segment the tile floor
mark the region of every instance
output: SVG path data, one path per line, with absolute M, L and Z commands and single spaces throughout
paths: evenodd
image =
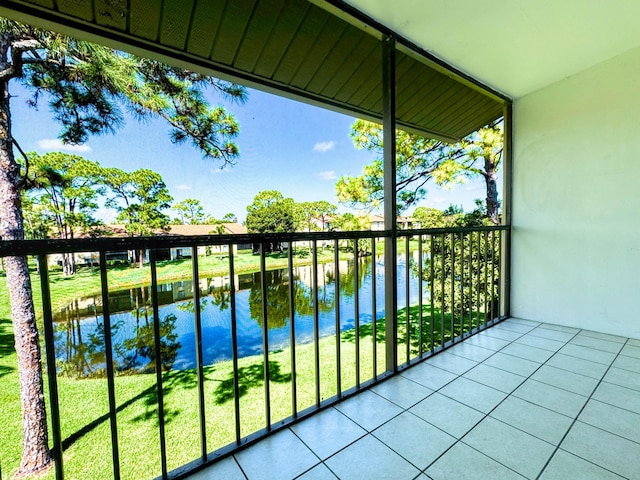
M 219 479 L 227 480 L 352 479 L 465 479 L 640 479 L 640 340 L 516 319 L 509 319 L 386 381 L 284 430 L 192 476 L 190 480 Z

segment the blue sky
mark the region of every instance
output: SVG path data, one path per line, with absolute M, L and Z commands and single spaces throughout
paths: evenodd
M 355 118 L 255 90 L 249 90 L 248 100 L 244 105 L 226 104 L 219 97 L 209 96 L 211 103 L 224 103 L 240 123 L 240 133 L 236 140 L 241 154 L 235 166 L 222 169 L 216 161 L 203 159 L 195 149 L 187 144 L 177 146 L 169 141 L 167 124 L 159 120 L 141 124 L 127 117 L 125 127 L 115 134 L 92 137 L 86 144 L 78 146 L 61 145 L 57 138 L 60 126 L 52 120 L 47 103 L 43 101 L 37 110 L 25 105 L 30 93 L 14 83 L 11 87 L 12 95 L 13 133 L 23 150 L 44 153 L 48 151 L 68 151 L 98 162 L 104 166 L 118 167 L 128 171 L 147 167 L 160 173 L 176 202 L 189 197 L 199 199 L 207 212 L 218 218 L 231 211 L 242 221 L 255 194 L 262 190 L 277 190 L 298 202 L 324 200 L 336 204 L 335 183 L 342 175 L 359 175 L 363 167 L 374 158 L 370 152 L 355 150 L 348 133 Z M 485 197 L 483 181 L 475 180 L 448 190 L 429 185 L 428 197 L 420 204 L 442 209 L 453 203 L 469 210 L 473 208 L 473 199 Z M 102 220 L 113 221 L 114 213 L 101 211 Z M 340 211 L 348 211 L 346 207 L 340 206 Z

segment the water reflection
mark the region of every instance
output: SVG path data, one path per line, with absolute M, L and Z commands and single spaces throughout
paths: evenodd
M 234 280 L 238 290 L 231 292 L 229 277 L 202 278 L 195 287 L 200 289 L 204 364 L 231 359 L 231 298 L 235 294 L 239 357 L 262 353 L 263 329 L 261 273 L 238 275 Z M 77 299 L 56 315 L 56 354 L 59 373 L 79 377 L 104 375 L 105 355 L 101 297 Z M 155 348 L 150 286 L 111 292 L 109 297 L 114 363 L 119 372 L 149 372 L 155 370 Z M 293 281 L 293 298 L 297 343 L 304 343 L 313 339 L 315 297 L 313 289 L 313 270 L 311 266 L 293 268 L 294 278 L 290 280 L 287 268 L 266 272 L 266 310 L 268 322 L 270 349 L 280 349 L 289 346 L 290 304 L 290 281 Z M 162 371 L 195 367 L 195 350 L 193 281 L 179 281 L 158 286 L 160 329 L 160 354 Z M 370 323 L 372 318 L 372 273 L 375 269 L 378 302 L 376 316 L 384 316 L 384 270 L 381 258 L 364 257 L 359 259 L 357 283 L 352 261 L 340 261 L 339 268 L 341 330 L 348 330 L 355 325 L 354 293 L 358 287 L 360 324 Z M 335 334 L 336 286 L 335 263 L 317 265 L 317 300 L 320 336 Z M 412 281 L 412 300 L 417 299 L 418 281 Z M 398 282 L 401 289 L 404 277 L 399 271 Z M 399 270 L 405 268 L 400 261 Z

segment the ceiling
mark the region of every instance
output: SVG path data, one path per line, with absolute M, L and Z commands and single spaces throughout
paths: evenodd
M 456 67 L 512 98 L 521 97 L 579 72 L 640 45 L 640 1 L 635 0 L 376 0 L 345 0 L 350 4 L 379 22 Z
M 383 109 L 382 63 L 383 35 L 370 25 L 343 12 L 325 0 L 0 0 L 0 14 L 82 38 L 102 41 L 112 46 L 243 83 L 370 120 L 381 120 Z M 507 98 L 487 90 L 471 79 L 448 70 L 440 62 L 425 58 L 400 42 L 396 55 L 396 115 L 399 128 L 437 138 L 455 141 L 501 116 Z

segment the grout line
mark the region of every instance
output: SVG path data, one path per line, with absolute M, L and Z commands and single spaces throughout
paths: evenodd
M 443 456 L 452 448 L 457 444 L 461 442 L 470 448 L 472 448 L 483 455 L 501 465 L 515 472 L 514 470 L 495 459 L 484 453 L 477 450 L 471 446 L 463 442 L 463 439 L 471 432 L 495 410 L 519 388 L 523 384 L 528 380 L 543 366 L 554 356 L 560 353 L 559 351 L 553 354 L 546 360 L 542 363 L 527 377 L 517 386 L 501 401 L 492 409 L 479 421 L 468 430 L 465 434 L 446 450 L 430 464 L 423 470 L 423 474 L 436 462 Z M 589 401 L 595 391 L 602 382 L 604 377 L 611 367 L 616 358 L 620 355 L 619 351 L 615 358 L 612 360 L 607 369 L 602 376 L 598 383 L 594 388 L 591 394 L 587 399 L 581 409 L 573 419 L 572 423 L 565 433 L 553 452 L 550 456 L 540 472 L 536 478 L 538 480 L 546 468 L 553 457 L 560 447 L 559 446 L 564 440 L 582 412 L 586 405 Z M 565 345 L 569 343 L 574 338 L 582 332 L 582 330 L 578 330 L 573 336 L 565 342 Z M 521 334 L 521 336 L 513 340 L 510 344 L 515 342 L 518 339 L 530 332 L 525 333 Z M 539 438 L 527 432 L 523 432 L 536 438 Z M 622 348 L 626 345 L 626 341 L 625 344 L 621 344 L 620 352 Z M 533 361 L 533 360 L 524 359 L 524 360 Z M 544 441 L 543 438 L 538 440 Z M 509 347 L 506 345 L 504 348 Z M 492 355 L 489 357 L 487 357 L 488 360 Z M 531 348 L 537 348 L 536 346 Z M 521 358 L 520 356 L 515 358 Z M 586 348 L 591 348 L 589 347 L 583 347 Z M 494 353 L 500 352 L 501 350 Z M 512 426 L 512 428 L 517 428 L 515 427 Z M 537 361 L 533 363 L 538 363 Z M 575 393 L 574 391 L 570 393 Z M 558 411 L 554 413 L 559 413 Z M 520 475 L 517 471 L 516 473 Z M 507 353 L 503 353 L 507 355 Z M 584 397 L 584 395 L 580 395 Z M 521 399 L 525 401 L 527 400 Z
M 613 364 L 626 344 L 628 340 L 623 344 L 622 343 L 619 351 L 611 362 L 604 373 L 601 378 L 593 389 L 587 400 L 579 411 L 574 418 L 573 421 L 567 430 L 551 455 L 536 478 L 536 480 L 539 480 L 542 475 L 547 468 L 551 461 L 554 457 L 562 444 L 578 420 L 579 416 L 580 416 L 591 399 L 596 391 L 602 383 L 604 378 L 612 367 Z
M 248 477 L 245 471 L 239 461 L 236 457 L 235 454 L 231 455 L 231 456 L 240 470 L 245 479 L 248 480 Z
M 463 443 L 466 446 L 470 448 L 492 460 L 506 468 L 514 472 L 519 475 L 519 473 L 507 466 L 490 457 L 484 453 L 479 451 L 463 442 L 464 437 L 472 431 L 483 421 L 499 406 L 508 398 L 509 398 L 512 393 L 531 377 L 524 377 L 523 375 L 524 380 L 515 387 L 511 392 L 506 395 L 506 397 L 499 402 L 487 413 L 481 412 L 484 416 L 477 422 L 463 435 L 458 439 L 457 437 L 455 442 L 445 450 L 428 465 L 422 471 L 426 476 L 426 471 L 441 458 L 447 453 L 456 445 L 459 443 Z M 506 348 L 518 339 L 530 332 L 520 333 L 520 336 L 511 341 L 508 345 L 506 345 L 499 350 L 495 351 L 495 352 L 480 363 L 484 363 L 488 359 L 492 357 L 496 354 L 502 352 L 500 351 Z M 541 364 L 531 375 L 540 368 L 544 364 Z M 462 404 L 470 408 L 474 408 L 464 404 Z M 514 333 L 519 333 L 518 331 Z M 458 378 L 462 376 L 461 374 Z M 457 403 L 462 403 L 461 401 Z M 442 388 L 447 385 L 444 385 Z M 534 327 L 533 329 L 538 327 Z

